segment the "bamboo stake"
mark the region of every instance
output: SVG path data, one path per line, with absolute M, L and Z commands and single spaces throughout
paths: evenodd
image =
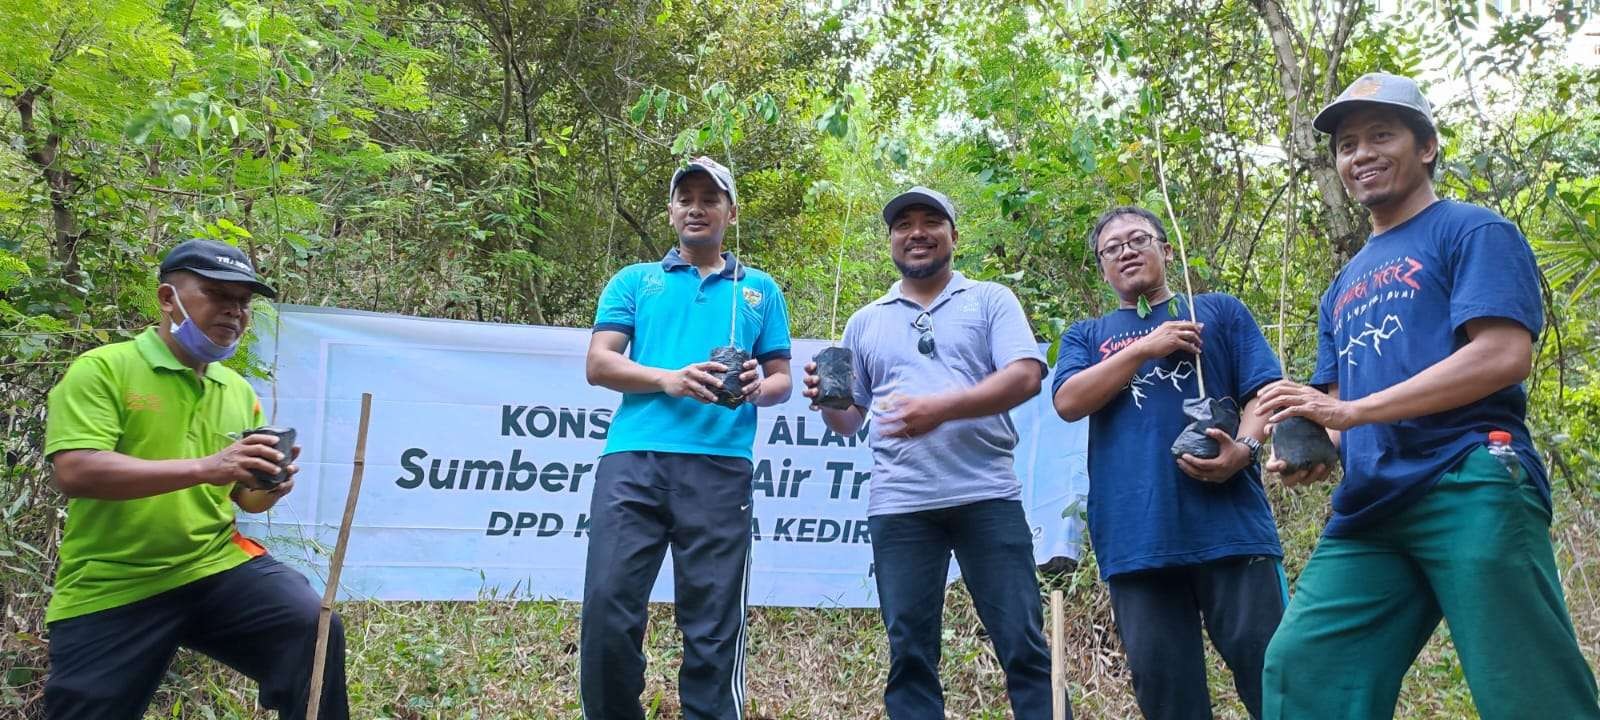
M 357 439 L 349 489 L 334 552 L 330 562 L 325 590 L 319 613 L 317 634 L 306 716 L 306 720 L 317 720 L 319 715 L 331 618 L 350 531 L 361 487 L 372 397 L 371 393 L 363 393 Z
M 1166 211 L 1179 248 L 1182 270 L 1189 306 L 1191 321 L 1197 323 L 1194 295 L 1191 282 L 1184 238 L 1168 192 L 1166 176 L 1164 169 L 1162 134 L 1159 117 L 1153 119 L 1153 128 L 1155 137 L 1158 178 Z M 1204 374 L 1202 364 L 1197 360 L 1195 366 L 1198 388 L 1200 398 L 1206 398 Z
M 1067 715 L 1066 682 L 1064 668 L 1064 632 L 1063 591 L 1054 588 L 1050 595 L 1051 617 L 1051 681 L 1053 720 L 1065 720 Z

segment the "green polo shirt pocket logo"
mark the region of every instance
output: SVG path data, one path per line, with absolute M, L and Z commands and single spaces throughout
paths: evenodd
M 156 393 L 141 393 L 129 390 L 125 395 L 125 404 L 128 411 L 133 412 L 149 412 L 160 413 L 162 406 L 161 396 Z

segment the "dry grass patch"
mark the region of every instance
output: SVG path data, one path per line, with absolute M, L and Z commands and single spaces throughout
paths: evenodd
M 474 718 L 578 719 L 577 686 L 579 605 L 567 602 L 508 602 L 489 600 L 452 603 L 345 603 L 353 716 L 408 720 Z M 881 620 L 875 610 L 751 608 L 748 671 L 751 718 L 852 720 L 882 717 L 881 696 L 888 656 Z M 1108 596 L 1091 560 L 1072 574 L 1048 580 L 1066 593 L 1067 668 L 1077 717 L 1087 720 L 1139 717 L 1110 614 Z M 950 719 L 1010 718 L 1004 691 L 1004 678 L 963 585 L 955 583 L 946 594 L 943 673 Z M 1592 497 L 1558 490 L 1554 537 L 1577 633 L 1591 662 L 1600 654 L 1600 599 L 1594 592 L 1600 519 Z M 256 709 L 254 684 L 205 658 L 184 652 L 168 675 L 147 718 L 268 719 L 273 715 Z M 1442 627 L 1408 675 L 1396 717 L 1415 720 L 1476 717 L 1447 629 Z M 652 718 L 677 718 L 676 673 L 682 655 L 670 605 L 653 606 L 645 645 L 649 664 L 644 701 Z M 1275 488 L 1272 493 L 1287 553 L 1289 577 L 1297 575 L 1321 527 L 1328 489 L 1286 494 Z M 1247 718 L 1220 658 L 1209 653 L 1215 715 L 1221 720 Z M 38 717 L 37 676 L 27 686 L 10 686 L 0 698 L 0 716 Z M 42 666 L 42 647 L 13 632 L 5 638 L 12 662 Z M 14 626 L 39 597 L 7 599 Z

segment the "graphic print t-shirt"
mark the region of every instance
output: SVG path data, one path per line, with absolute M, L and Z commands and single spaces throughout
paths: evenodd
M 1193 564 L 1242 555 L 1282 556 L 1277 533 L 1256 464 L 1251 465 L 1223 484 L 1204 482 L 1185 475 L 1170 453 L 1170 446 L 1190 420 L 1183 415 L 1182 401 L 1198 396 L 1194 354 L 1180 352 L 1144 363 L 1124 389 L 1090 417 L 1088 527 L 1103 579 L 1129 572 Z M 1196 317 L 1203 325 L 1201 362 L 1208 397 L 1230 398 L 1241 407 L 1263 386 L 1281 378 L 1281 368 L 1248 309 L 1233 296 L 1213 292 L 1196 297 Z M 1179 297 L 1175 315 L 1164 301 L 1142 320 L 1134 309 L 1119 309 L 1100 318 L 1076 322 L 1063 337 L 1051 390 L 1056 391 L 1070 378 L 1121 351 L 1168 320 L 1189 320 L 1188 304 Z
M 1416 375 L 1449 356 L 1468 342 L 1464 325 L 1478 318 L 1512 319 L 1537 338 L 1543 318 L 1538 272 L 1530 245 L 1513 224 L 1486 208 L 1442 199 L 1399 226 L 1371 237 L 1361 251 L 1341 270 L 1321 301 L 1318 358 L 1312 384 L 1323 386 L 1337 382 L 1341 399 L 1355 400 L 1383 390 Z M 1324 532 L 1343 536 L 1392 515 L 1427 492 L 1435 482 L 1473 450 L 1484 445 L 1491 430 L 1508 430 L 1526 469 L 1548 499 L 1548 481 L 1525 424 L 1527 395 L 1519 383 L 1461 408 L 1399 422 L 1362 425 L 1343 432 L 1341 450 L 1345 476 L 1332 497 L 1333 514 Z

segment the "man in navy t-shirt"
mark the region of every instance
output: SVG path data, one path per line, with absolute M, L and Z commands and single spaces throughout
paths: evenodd
M 1316 550 L 1297 582 L 1295 597 L 1269 650 L 1264 681 L 1266 718 L 1389 718 L 1394 711 L 1403 675 L 1442 618 L 1446 619 L 1478 712 L 1484 718 L 1600 718 L 1595 681 L 1574 637 L 1549 539 L 1550 501 L 1548 477 L 1525 424 L 1527 396 L 1521 384 L 1530 371 L 1533 345 L 1543 322 L 1538 272 L 1530 245 L 1514 225 L 1488 209 L 1437 198 L 1431 181 L 1439 149 L 1429 104 L 1411 79 L 1377 72 L 1358 79 L 1314 119 L 1316 129 L 1330 135 L 1337 168 L 1348 194 L 1371 211 L 1373 232 L 1364 248 L 1340 271 L 1321 301 L 1317 368 L 1309 386 L 1285 381 L 1263 390 L 1258 410 L 1272 421 L 1299 415 L 1323 425 L 1340 445 L 1345 475 L 1333 493 L 1331 518 Z M 1326 467 L 1283 476 L 1290 486 L 1325 479 Z M 1496 430 L 1509 435 L 1507 453 L 1496 455 L 1487 445 Z
M 1195 321 L 1191 323 L 1188 299 L 1170 291 L 1164 268 L 1173 255 L 1158 217 L 1139 207 L 1115 207 L 1102 215 L 1088 237 L 1105 277 L 1120 299 L 1120 308 L 1099 318 L 1077 322 L 1063 335 L 1053 382 L 1055 408 L 1066 421 L 1090 416 L 1088 526 L 1102 576 L 1108 583 L 1117 628 L 1125 649 L 1138 702 L 1146 719 L 1211 718 L 1201 624 L 1234 674 L 1237 691 L 1253 716 L 1260 717 L 1262 658 L 1287 602 L 1275 524 L 1260 480 L 1257 458 L 1266 423 L 1253 411 L 1257 390 L 1282 378 L 1280 367 L 1252 316 L 1237 298 L 1216 292 L 1195 297 Z M 1217 458 L 1172 457 L 1169 448 L 1188 423 L 1182 402 L 1197 396 L 1202 372 L 1206 395 L 1244 408 L 1238 438 L 1215 428 L 1208 433 L 1222 448 Z

